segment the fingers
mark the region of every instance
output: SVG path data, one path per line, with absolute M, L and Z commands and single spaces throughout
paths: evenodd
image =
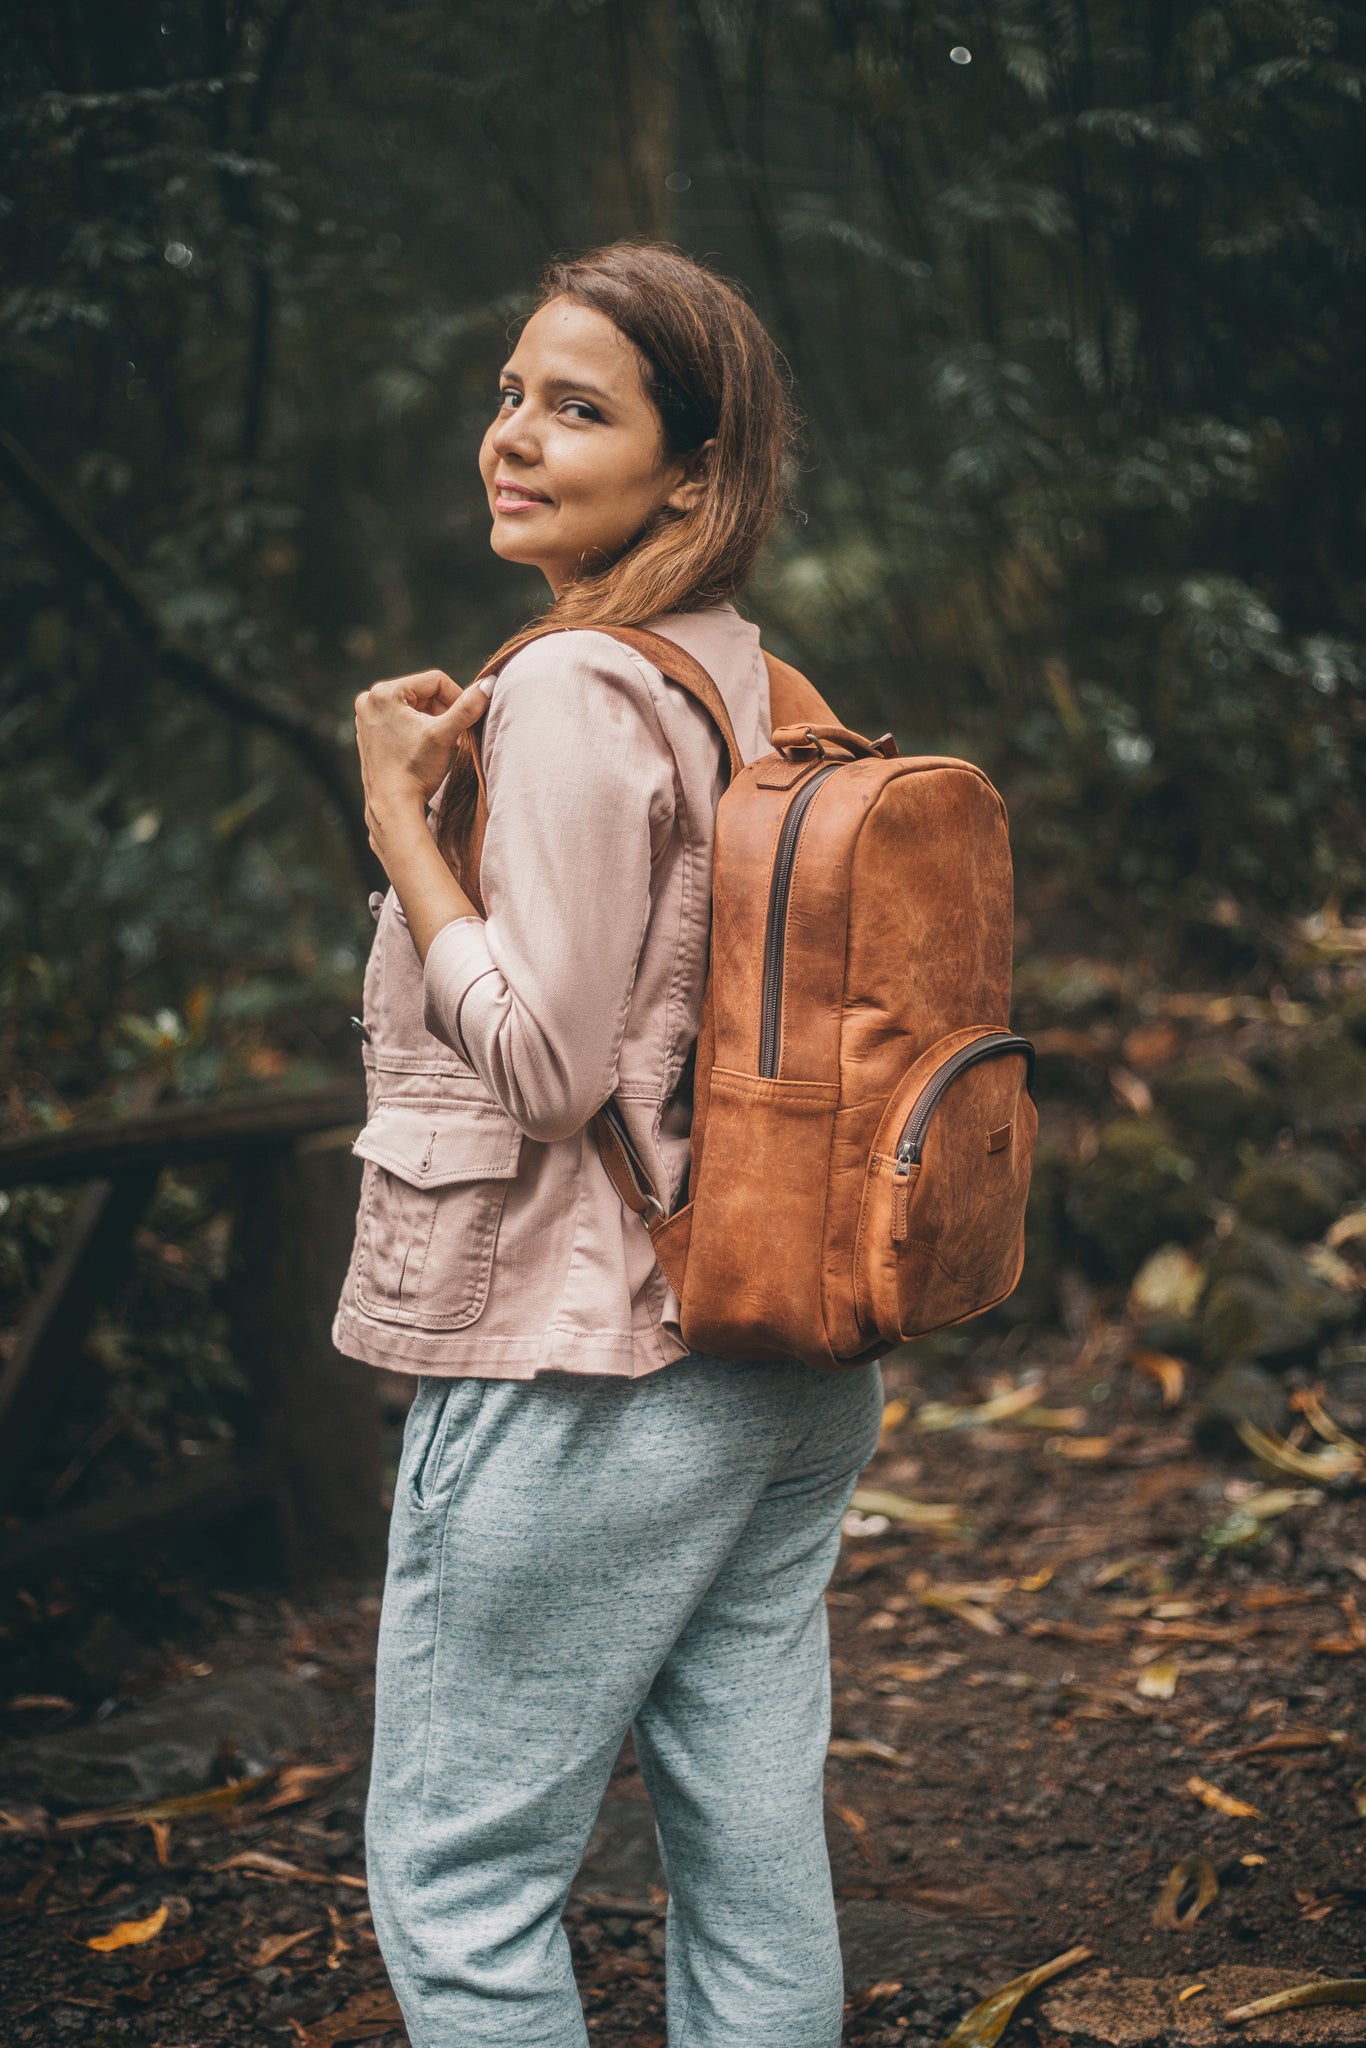
M 458 734 L 476 723 L 483 717 L 490 700 L 490 691 L 488 686 L 475 681 L 460 692 L 448 709 L 433 716 L 432 722 L 433 730 L 443 738 L 453 740 Z

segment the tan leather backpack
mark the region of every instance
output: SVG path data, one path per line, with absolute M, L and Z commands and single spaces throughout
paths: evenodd
M 668 639 L 641 629 L 601 628 L 641 653 L 710 712 L 726 743 L 731 774 L 717 810 L 710 965 L 696 1058 L 687 1202 L 667 1215 L 649 1185 L 612 1100 L 593 1120 L 603 1163 L 627 1206 L 640 1215 L 681 1305 L 681 1333 L 694 1349 L 743 1360 L 797 1358 L 827 1369 L 847 1365 L 989 1309 L 1011 1293 L 1022 1269 L 1025 1205 L 1038 1120 L 1029 1092 L 1034 1048 L 1008 1028 L 1014 910 L 1005 805 L 982 771 L 956 758 L 899 756 L 889 735 L 872 743 L 841 725 L 804 676 L 768 655 L 774 752 L 745 766 L 721 694 L 703 666 Z M 482 769 L 468 865 L 476 877 L 486 815 Z

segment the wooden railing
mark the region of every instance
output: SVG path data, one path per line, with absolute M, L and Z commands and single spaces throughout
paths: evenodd
M 361 1174 L 349 1147 L 366 1110 L 362 1085 L 340 1082 L 306 1090 L 270 1091 L 150 1108 L 137 1115 L 0 1142 L 0 1188 L 32 1183 L 86 1182 L 73 1219 L 0 1371 L 0 1512 L 12 1525 L 0 1535 L 0 1578 L 33 1577 L 142 1538 L 233 1515 L 270 1518 L 265 1550 L 291 1581 L 373 1570 L 382 1556 L 378 1402 L 373 1372 L 332 1349 L 330 1325 L 350 1249 Z M 239 1417 L 235 1455 L 134 1491 L 13 1527 L 15 1488 L 78 1380 L 90 1319 L 132 1266 L 134 1237 L 164 1167 L 226 1162 L 231 1189 L 232 1229 L 226 1294 L 233 1352 L 252 1389 Z

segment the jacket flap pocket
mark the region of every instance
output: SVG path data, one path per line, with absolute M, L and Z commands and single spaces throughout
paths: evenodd
M 459 1099 L 430 1109 L 392 1102 L 379 1107 L 351 1146 L 354 1154 L 377 1163 L 415 1187 L 431 1188 L 467 1181 L 511 1178 L 517 1171 L 522 1141 L 520 1128 L 494 1103 Z

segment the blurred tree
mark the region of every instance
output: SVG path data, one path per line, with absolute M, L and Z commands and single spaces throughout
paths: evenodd
M 1247 962 L 1292 911 L 1360 889 L 1363 714 L 1362 19 L 1357 9 L 1269 0 L 1180 8 L 1084 0 L 909 7 L 889 0 L 537 0 L 521 8 L 395 0 L 170 0 L 153 11 L 116 0 L 4 4 L 0 335 L 5 455 L 0 586 L 9 627 L 0 672 L 4 1060 L 12 1118 L 52 1115 L 155 1061 L 184 1092 L 350 1059 L 346 1028 L 368 931 L 349 726 L 354 689 L 419 662 L 464 671 L 539 601 L 535 580 L 490 564 L 473 461 L 506 332 L 548 253 L 625 233 L 667 233 L 745 279 L 792 362 L 809 428 L 797 506 L 751 599 L 776 648 L 811 666 L 850 717 L 981 757 L 1013 797 L 1023 896 L 1039 933 L 1089 931 L 1102 944 Z

